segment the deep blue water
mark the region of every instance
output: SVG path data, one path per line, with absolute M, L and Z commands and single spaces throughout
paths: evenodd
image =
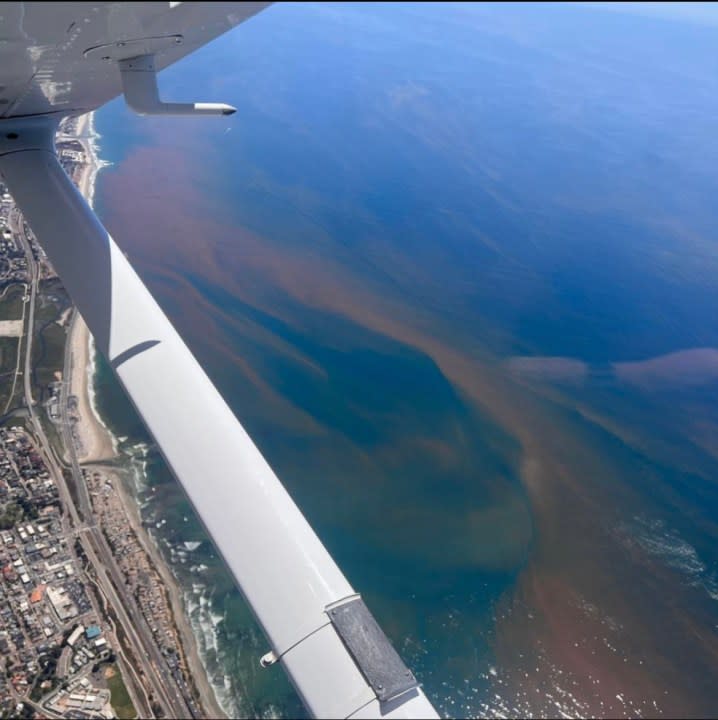
M 717 619 L 718 388 L 714 379 L 689 388 L 695 365 L 678 364 L 640 386 L 619 382 L 523 382 L 504 370 L 512 357 L 567 358 L 589 363 L 596 378 L 616 363 L 639 362 L 681 350 L 718 347 L 718 254 L 716 242 L 718 55 L 713 26 L 575 7 L 284 5 L 272 7 L 161 75 L 161 88 L 167 98 L 223 100 L 239 107 L 230 120 L 135 119 L 116 100 L 97 114 L 102 158 L 115 164 L 100 175 L 98 210 L 346 573 L 360 591 L 442 712 L 457 715 L 555 712 L 556 668 L 580 675 L 559 706 L 568 712 L 672 712 L 650 683 L 696 702 L 685 711 L 698 714 L 717 699 L 710 683 L 710 638 L 651 650 L 645 639 L 664 627 L 685 639 L 687 617 L 713 630 Z M 181 543 L 202 539 L 201 530 L 155 452 L 150 451 L 144 513 L 172 557 L 177 576 L 222 619 L 207 662 L 233 712 L 295 714 L 299 705 L 278 672 L 258 670 L 256 659 L 266 648 L 207 542 L 181 557 Z M 580 657 L 567 654 L 578 631 L 570 621 L 556 623 L 541 603 L 555 579 L 623 628 L 617 661 L 599 659 L 589 637 Z M 118 434 L 131 446 L 144 434 L 103 367 L 100 402 Z M 548 470 L 538 486 L 526 465 L 538 457 Z M 530 680 L 519 659 L 534 652 L 541 662 Z M 586 691 L 588 667 L 612 689 Z M 521 632 L 521 614 L 544 621 L 541 631 Z M 660 585 L 665 600 L 641 612 Z M 672 665 L 678 651 L 692 656 L 680 669 Z

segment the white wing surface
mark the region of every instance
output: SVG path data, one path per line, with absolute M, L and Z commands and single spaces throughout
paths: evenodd
M 94 109 L 123 91 L 120 67 L 134 57 L 150 58 L 151 62 L 134 63 L 142 71 L 162 68 L 259 11 L 264 3 L 55 3 L 3 3 L 0 51 L 0 173 L 70 294 L 193 505 L 267 635 L 273 655 L 283 665 L 311 713 L 319 717 L 437 717 L 434 710 L 357 595 L 253 443 L 117 246 L 63 171 L 56 158 L 53 140 L 58 118 Z
M 122 93 L 122 85 L 116 61 L 152 53 L 156 57 L 157 70 L 161 70 L 242 22 L 266 7 L 270 3 L 162 2 L 4 2 L 0 4 L 0 117 L 24 116 L 50 113 L 79 114 L 93 110 Z

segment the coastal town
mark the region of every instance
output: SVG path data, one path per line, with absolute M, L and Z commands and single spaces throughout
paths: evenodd
M 0 717 L 106 718 L 222 716 L 202 667 L 174 580 L 142 522 L 109 434 L 96 417 L 90 399 L 91 337 L 49 263 L 4 187 L 0 187 L 0 488 Z M 65 120 L 57 136 L 57 152 L 64 167 L 90 203 L 98 167 L 91 115 Z

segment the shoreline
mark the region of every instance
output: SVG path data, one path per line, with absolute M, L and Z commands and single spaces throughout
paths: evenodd
M 219 704 L 200 658 L 198 644 L 189 620 L 186 615 L 182 595 L 182 590 L 163 557 L 160 549 L 143 523 L 139 506 L 133 494 L 128 470 L 102 466 L 82 465 L 89 471 L 96 469 L 115 480 L 113 485 L 123 506 L 130 525 L 155 569 L 161 577 L 169 597 L 169 604 L 174 624 L 179 636 L 188 671 L 200 697 L 200 703 L 208 718 L 223 718 L 228 717 Z
M 178 634 L 189 675 L 196 688 L 202 709 L 207 717 L 227 718 L 226 712 L 222 709 L 199 653 L 199 644 L 187 615 L 181 587 L 157 545 L 143 523 L 137 499 L 125 484 L 124 477 L 117 477 L 116 489 L 127 518 L 140 543 L 165 585 L 174 624 Z M 69 386 L 70 393 L 77 397 L 79 420 L 76 427 L 79 441 L 78 458 L 84 468 L 91 469 L 91 464 L 119 459 L 117 439 L 102 419 L 95 402 L 94 378 L 96 369 L 94 340 L 81 315 L 76 313 L 67 340 L 72 358 Z M 96 140 L 99 136 L 94 129 L 94 112 L 77 118 L 76 132 L 71 136 L 80 142 L 86 155 L 86 162 L 78 183 L 79 190 L 93 208 L 96 181 L 99 171 L 108 164 L 100 161 Z M 102 466 L 103 471 L 116 476 L 125 475 L 123 470 Z
M 81 464 L 111 460 L 118 456 L 116 441 L 97 413 L 92 397 L 92 376 L 95 370 L 94 355 L 94 344 L 89 331 L 80 313 L 75 313 L 67 339 L 72 358 L 69 382 L 70 393 L 77 398 L 77 411 L 80 419 L 76 425 L 76 432 L 79 445 L 76 449 L 78 460 Z M 87 419 L 93 417 L 94 422 Z
M 75 312 L 67 339 L 72 357 L 71 370 L 69 381 L 71 393 L 77 397 L 79 420 L 76 428 L 80 446 L 77 450 L 78 459 L 81 463 L 114 459 L 117 455 L 117 445 L 112 435 L 100 417 L 95 406 L 93 381 L 94 371 L 94 343 L 84 320 L 79 312 Z M 94 200 L 96 178 L 103 165 L 98 157 L 93 112 L 78 118 L 76 128 L 76 138 L 82 146 L 87 159 L 78 182 L 78 188 L 92 208 Z

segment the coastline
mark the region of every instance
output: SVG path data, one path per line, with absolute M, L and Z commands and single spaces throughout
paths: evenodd
M 78 461 L 83 462 L 110 460 L 117 456 L 117 445 L 112 435 L 100 417 L 94 404 L 94 343 L 87 327 L 80 314 L 76 312 L 68 336 L 69 351 L 72 357 L 71 370 L 69 381 L 71 394 L 76 395 L 80 420 L 76 427 L 77 439 L 80 443 L 77 449 Z M 104 165 L 99 159 L 95 140 L 97 136 L 94 129 L 94 114 L 90 113 L 77 118 L 76 135 L 85 152 L 86 162 L 78 182 L 78 188 L 89 204 L 93 207 L 96 180 L 98 173 Z
M 81 315 L 77 313 L 72 322 L 67 341 L 69 345 L 72 358 L 69 382 L 70 393 L 77 397 L 77 410 L 80 419 L 75 428 L 77 444 L 77 456 L 80 463 L 99 462 L 117 458 L 117 443 L 97 413 L 92 397 L 92 378 L 95 369 L 94 358 L 94 344 L 88 329 Z
M 220 706 L 199 655 L 198 644 L 185 611 L 181 588 L 163 557 L 160 550 L 143 523 L 139 507 L 125 480 L 121 471 L 112 470 L 102 467 L 102 471 L 116 480 L 113 485 L 124 508 L 130 525 L 142 547 L 149 557 L 150 561 L 161 577 L 169 597 L 169 601 L 174 623 L 178 633 L 189 672 L 199 695 L 200 702 L 207 718 L 226 718 L 227 716 Z
M 95 352 L 94 341 L 81 315 L 77 313 L 71 327 L 67 341 L 72 358 L 69 382 L 71 394 L 77 396 L 77 411 L 79 418 L 76 428 L 78 444 L 78 459 L 88 470 L 91 463 L 115 460 L 119 457 L 117 440 L 100 415 L 95 403 Z M 174 624 L 178 633 L 189 674 L 199 696 L 199 701 L 206 717 L 219 718 L 227 717 L 218 700 L 200 656 L 198 642 L 186 613 L 182 590 L 156 543 L 143 524 L 137 500 L 125 484 L 121 476 L 114 485 L 129 522 L 144 550 L 162 579 L 166 589 Z M 93 207 L 96 179 L 100 169 L 106 165 L 100 160 L 96 140 L 98 136 L 94 127 L 94 112 L 78 118 L 75 132 L 72 136 L 82 144 L 86 157 L 86 162 L 78 183 L 79 190 Z M 116 476 L 122 473 L 118 470 L 110 470 L 104 465 L 102 470 Z

